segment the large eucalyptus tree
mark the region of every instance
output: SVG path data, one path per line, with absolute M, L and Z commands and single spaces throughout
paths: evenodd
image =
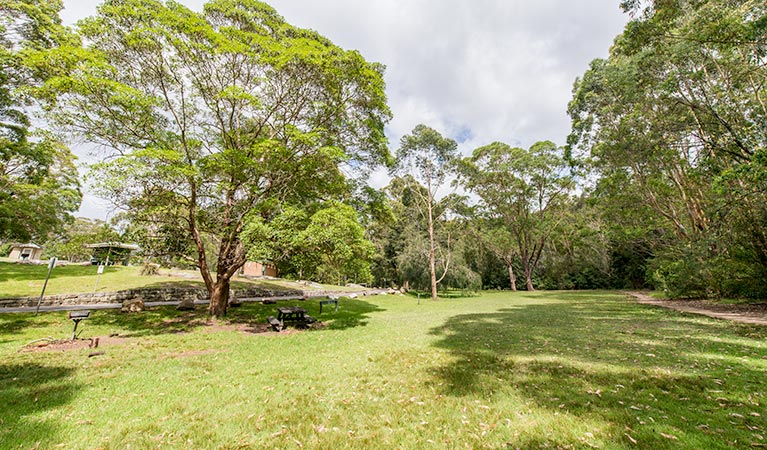
M 437 300 L 437 284 L 445 277 L 449 269 L 449 248 L 445 252 L 446 256 L 442 275 L 438 278 L 436 272 L 436 257 L 438 250 L 436 235 L 436 227 L 440 220 L 450 209 L 440 204 L 439 190 L 446 185 L 447 178 L 454 170 L 453 165 L 458 155 L 457 144 L 454 140 L 444 137 L 434 129 L 421 124 L 415 127 L 411 134 L 402 137 L 396 155 L 396 161 L 393 173 L 403 177 L 404 184 L 412 184 L 408 189 L 414 200 L 413 205 L 425 220 L 428 237 L 428 258 L 431 292 L 431 298 Z
M 534 290 L 533 275 L 547 243 L 563 215 L 563 208 L 573 187 L 573 183 L 560 149 L 549 140 L 534 144 L 530 149 L 515 148 L 503 143 L 496 142 L 475 150 L 471 157 L 465 158 L 459 164 L 459 180 L 471 192 L 480 198 L 479 210 L 484 224 L 481 234 L 485 245 L 506 263 L 512 288 L 516 290 L 516 277 L 513 271 L 513 260 L 518 260 L 522 268 L 527 290 Z
M 608 58 L 593 61 L 589 70 L 576 83 L 569 111 L 574 123 L 569 142 L 573 156 L 592 161 L 600 179 L 596 190 L 611 216 L 631 227 L 644 223 L 643 234 L 657 236 L 653 252 L 666 260 L 656 272 L 659 282 L 679 295 L 741 295 L 725 285 L 751 285 L 750 293 L 767 292 L 767 195 L 767 83 L 767 4 L 760 0 L 707 0 L 651 1 L 623 0 L 622 6 L 633 13 L 633 19 L 615 42 Z
M 149 0 L 108 0 L 99 7 L 97 15 L 78 24 L 86 49 L 76 61 L 66 55 L 50 55 L 73 67 L 73 74 L 53 79 L 47 85 L 48 91 L 57 101 L 51 112 L 65 129 L 108 150 L 108 157 L 93 170 L 102 194 L 124 209 L 132 220 L 146 223 L 148 228 L 183 230 L 196 251 L 193 256 L 210 294 L 210 314 L 218 316 L 226 313 L 231 279 L 246 260 L 246 252 L 239 237 L 246 216 L 254 210 L 267 210 L 285 199 L 298 200 L 345 188 L 343 165 L 356 169 L 385 161 L 388 156 L 383 128 L 390 115 L 386 104 L 382 65 L 366 62 L 358 52 L 342 50 L 316 32 L 291 26 L 269 6 L 256 0 L 214 0 L 206 4 L 202 13 L 192 11 L 177 2 Z M 206 257 L 206 248 L 212 247 L 215 258 Z

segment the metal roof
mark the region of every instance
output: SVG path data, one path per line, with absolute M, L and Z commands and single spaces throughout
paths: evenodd
M 104 242 L 102 243 L 86 244 L 85 247 L 90 248 L 119 248 L 133 250 L 137 250 L 140 248 L 138 245 L 115 242 Z

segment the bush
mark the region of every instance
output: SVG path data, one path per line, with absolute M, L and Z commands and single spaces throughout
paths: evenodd
M 143 264 L 141 271 L 141 275 L 145 276 L 149 276 L 158 275 L 159 273 L 160 265 L 155 263 L 150 263 L 148 262 Z

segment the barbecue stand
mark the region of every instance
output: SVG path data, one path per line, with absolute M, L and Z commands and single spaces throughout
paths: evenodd
M 88 319 L 91 311 L 86 310 L 84 311 L 70 311 L 68 314 L 68 318 L 74 322 L 74 327 L 72 337 L 71 339 L 74 340 L 76 339 L 76 333 L 79 322 L 83 320 Z

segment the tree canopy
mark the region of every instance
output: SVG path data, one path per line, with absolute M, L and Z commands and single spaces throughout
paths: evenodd
M 39 56 L 45 51 L 67 45 L 76 41 L 61 24 L 58 14 L 62 7 L 61 1 L 4 1 L 0 6 L 0 239 L 24 240 L 45 238 L 47 234 L 71 218 L 70 214 L 78 209 L 81 199 L 79 178 L 72 153 L 63 143 L 47 130 L 35 128 L 29 113 L 33 103 L 28 91 L 51 77 L 51 67 Z
M 146 223 L 150 229 L 183 230 L 197 253 L 193 256 L 211 295 L 211 314 L 225 314 L 231 278 L 246 261 L 246 251 L 239 237 L 247 216 L 257 209 L 266 219 L 274 215 L 274 207 L 283 201 L 303 201 L 322 195 L 336 195 L 348 188 L 341 164 L 359 169 L 388 161 L 383 127 L 390 115 L 384 94 L 383 66 L 365 61 L 359 53 L 340 49 L 318 33 L 289 25 L 270 6 L 255 0 L 215 0 L 205 4 L 203 12 L 194 12 L 175 2 L 110 0 L 101 5 L 96 16 L 80 22 L 79 31 L 87 45 L 81 58 L 73 62 L 71 73 L 51 79 L 45 84 L 52 114 L 64 129 L 111 150 L 112 157 L 94 168 L 100 192 L 125 210 L 134 222 Z M 216 261 L 209 261 L 205 250 L 212 246 Z
M 650 238 L 652 263 L 647 266 L 655 284 L 675 295 L 756 295 L 767 293 L 767 236 L 764 231 L 767 224 L 764 154 L 767 148 L 767 108 L 764 100 L 767 75 L 767 7 L 764 2 L 745 0 L 730 2 L 684 0 L 675 2 L 623 2 L 636 16 L 617 39 L 608 59 L 593 61 L 589 70 L 577 82 L 569 110 L 573 120 L 573 132 L 568 141 L 573 155 L 591 159 L 600 177 L 594 194 L 602 199 L 607 213 L 625 228 Z

